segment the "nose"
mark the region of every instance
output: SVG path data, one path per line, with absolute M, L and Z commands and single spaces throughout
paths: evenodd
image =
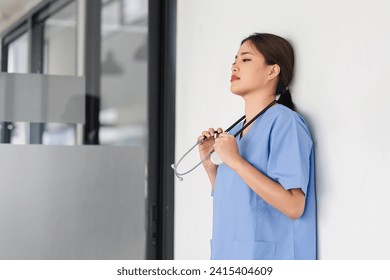
M 231 68 L 232 73 L 235 73 L 237 71 L 237 67 L 234 63 Z

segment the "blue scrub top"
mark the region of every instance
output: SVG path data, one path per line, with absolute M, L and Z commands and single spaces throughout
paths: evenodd
M 303 215 L 298 219 L 292 220 L 278 210 L 272 207 L 259 196 L 231 169 L 223 164 L 219 166 L 213 192 L 213 236 L 211 242 L 211 259 L 316 259 L 316 212 L 313 144 L 309 130 L 305 121 L 299 114 L 280 104 L 276 104 L 270 108 L 255 121 L 247 133 L 240 139 L 236 138 L 240 155 L 247 161 L 264 174 L 282 185 L 286 190 L 294 188 L 301 188 L 306 197 L 305 209 Z M 242 127 L 242 122 L 228 133 L 232 135 Z

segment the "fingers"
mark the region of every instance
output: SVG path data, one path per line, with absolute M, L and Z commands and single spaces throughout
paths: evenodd
M 211 136 L 209 131 L 202 131 L 201 137 L 200 135 L 198 138 L 199 142 L 200 140 L 204 140 L 210 138 L 210 136 Z
M 211 139 L 209 138 L 211 137 L 215 138 L 214 135 L 217 134 L 217 138 L 219 134 L 223 132 L 223 129 L 221 128 L 216 129 L 218 130 L 214 130 L 214 128 L 210 128 L 206 131 L 203 131 L 201 136 L 198 137 L 198 141 L 199 140 Z
M 215 145 L 213 146 L 218 145 L 216 144 L 224 141 L 228 141 L 230 138 L 234 139 L 234 136 L 232 135 L 230 135 L 226 132 L 222 132 L 224 133 L 219 134 L 215 141 Z
M 220 138 L 224 137 L 229 136 L 228 132 L 222 132 L 218 134 L 219 139 Z

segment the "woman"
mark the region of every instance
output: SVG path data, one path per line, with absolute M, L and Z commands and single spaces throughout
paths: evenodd
M 287 40 L 272 34 L 256 33 L 243 40 L 232 65 L 231 92 L 240 96 L 245 100 L 245 121 L 238 124 L 228 133 L 219 128 L 215 132 L 213 128 L 203 132 L 199 139 L 206 138 L 199 147 L 201 158 L 205 157 L 214 149 L 222 161 L 222 165 L 214 165 L 209 159 L 203 163 L 213 189 L 213 238 L 211 242 L 211 259 L 316 259 L 316 217 L 313 145 L 308 127 L 303 118 L 295 110 L 288 87 L 293 77 L 294 56 L 293 49 Z M 233 135 L 268 105 L 270 107 L 235 138 Z M 278 102 L 274 104 L 278 95 Z

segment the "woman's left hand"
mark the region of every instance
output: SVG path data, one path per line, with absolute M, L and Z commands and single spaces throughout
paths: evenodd
M 241 157 L 239 153 L 237 144 L 234 136 L 230 135 L 225 132 L 220 134 L 218 138 L 216 138 L 214 145 L 214 149 L 218 154 L 220 158 L 223 162 L 225 164 L 232 168 L 232 167 Z

